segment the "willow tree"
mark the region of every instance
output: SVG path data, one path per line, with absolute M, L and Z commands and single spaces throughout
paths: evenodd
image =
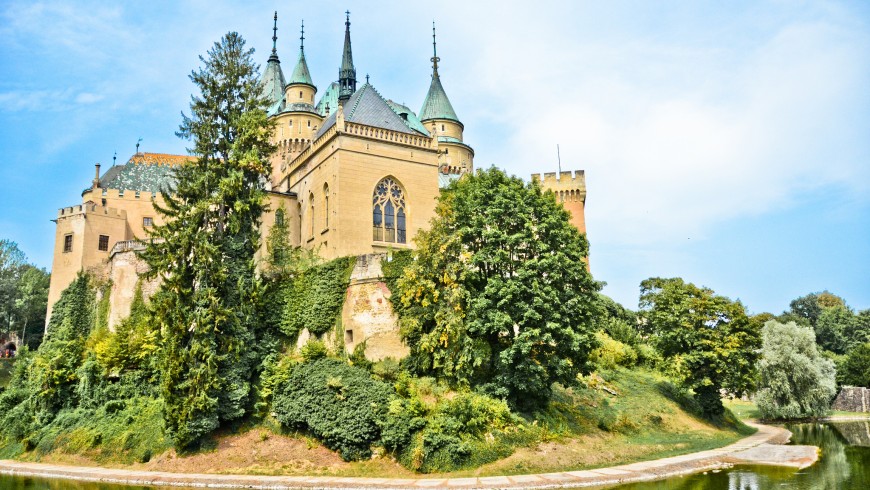
M 253 49 L 246 49 L 243 37 L 230 31 L 201 58 L 202 66 L 189 75 L 199 92 L 191 97 L 190 116 L 182 114 L 183 120 L 177 135 L 192 142 L 192 161 L 175 169 L 175 187 L 165 190 L 166 206 L 156 206 L 166 224 L 155 228 L 146 255 L 152 273 L 163 280 L 152 301 L 155 322 L 160 331 L 162 384 L 167 428 L 177 447 L 187 447 L 218 427 L 221 422 L 242 417 L 248 405 L 252 361 L 242 351 L 253 343 L 258 286 L 253 255 L 259 246 L 259 224 L 265 205 L 264 181 L 270 170 L 268 157 L 275 149 L 268 141 L 273 127 L 265 112 L 267 105 L 258 85 L 258 67 L 252 60 Z

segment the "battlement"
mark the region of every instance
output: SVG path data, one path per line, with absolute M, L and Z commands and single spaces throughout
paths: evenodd
M 564 171 L 560 173 L 552 172 L 541 174 L 532 174 L 531 176 L 533 181 L 539 182 L 543 187 L 548 188 L 552 185 L 556 185 L 567 188 L 579 185 L 585 188 L 585 170 L 576 170 L 574 171 Z
M 89 202 L 83 204 L 58 209 L 58 219 L 69 218 L 75 216 L 82 216 L 86 217 L 89 215 L 121 219 L 126 219 L 127 214 L 126 211 L 113 208 L 105 207 Z

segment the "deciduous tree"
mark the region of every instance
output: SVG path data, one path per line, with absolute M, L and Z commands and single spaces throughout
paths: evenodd
M 799 326 L 792 322 L 785 324 L 772 320 L 764 324 L 762 355 L 759 365 L 760 382 L 756 400 L 763 417 L 773 419 L 787 419 L 820 416 L 828 412 L 831 400 L 836 393 L 834 364 L 819 353 L 812 329 Z
M 402 334 L 411 349 L 411 364 L 419 373 L 432 373 L 461 385 L 476 385 L 519 406 L 531 407 L 547 399 L 553 382 L 572 382 L 578 374 L 588 370 L 588 355 L 595 346 L 593 323 L 600 311 L 595 293 L 600 287 L 585 268 L 588 247 L 585 236 L 569 223 L 568 214 L 550 193 L 545 193 L 534 183 L 528 185 L 493 168 L 454 181 L 441 195 L 430 230 L 418 233 L 416 259 L 398 282 L 402 301 Z
M 719 392 L 724 388 L 738 395 L 752 388 L 760 340 L 760 325 L 747 316 L 742 304 L 718 295 L 708 288 L 698 287 L 679 278 L 651 278 L 641 282 L 640 313 L 643 325 L 653 343 L 672 368 L 672 373 L 683 386 L 694 391 L 704 413 L 709 416 L 718 416 L 724 411 Z

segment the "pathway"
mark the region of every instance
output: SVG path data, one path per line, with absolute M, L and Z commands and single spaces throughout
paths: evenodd
M 78 467 L 0 460 L 0 474 L 54 478 L 110 483 L 217 488 L 282 489 L 336 489 L 359 488 L 406 489 L 443 488 L 472 489 L 521 488 L 560 488 L 585 487 L 642 481 L 724 468 L 740 462 L 751 462 L 755 464 L 784 464 L 788 466 L 803 467 L 815 461 L 816 449 L 812 446 L 788 446 L 804 450 L 785 450 L 781 445 L 789 440 L 791 433 L 785 428 L 749 423 L 758 429 L 756 433 L 722 448 L 656 460 L 598 469 L 527 475 L 460 478 L 424 478 L 410 479 L 314 476 L 273 476 L 196 474 L 138 471 L 92 467 Z

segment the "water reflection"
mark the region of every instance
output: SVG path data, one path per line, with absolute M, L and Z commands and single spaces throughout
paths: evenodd
M 793 434 L 792 440 L 794 444 L 820 446 L 822 455 L 815 465 L 801 470 L 764 466 L 740 466 L 717 473 L 697 474 L 655 482 L 632 484 L 615 487 L 624 490 L 762 490 L 778 488 L 786 488 L 798 490 L 825 490 L 829 489 L 860 490 L 870 489 L 870 443 L 870 428 L 869 422 L 791 424 L 786 426 Z
M 117 485 L 101 483 L 79 482 L 67 480 L 53 480 L 25 477 L 13 477 L 4 475 L 0 475 L 0 489 L 5 490 L 147 490 L 168 490 L 168 487 L 136 486 Z

